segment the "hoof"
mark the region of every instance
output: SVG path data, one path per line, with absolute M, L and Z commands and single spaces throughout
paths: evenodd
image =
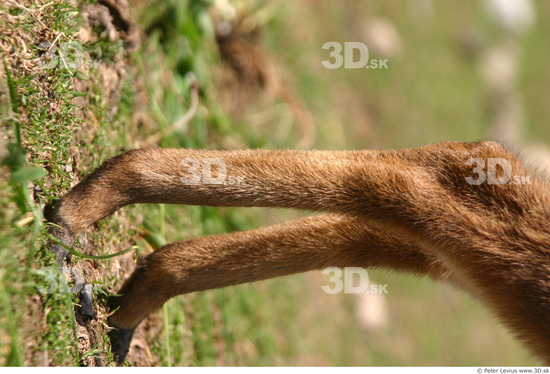
M 111 350 L 113 354 L 114 358 L 118 365 L 120 365 L 124 362 L 129 350 L 130 345 L 135 329 L 123 329 L 114 327 L 111 331 L 107 332 L 111 342 Z
M 88 283 L 81 288 L 80 293 L 80 303 L 81 307 L 80 309 L 80 313 L 82 317 L 86 322 L 90 320 L 95 319 L 95 314 L 93 308 L 93 301 L 92 284 Z
M 108 333 L 111 343 L 111 350 L 117 364 L 120 365 L 124 362 L 129 350 L 130 345 L 135 329 L 136 328 L 126 329 L 117 327 L 112 321 L 110 317 L 107 322 L 112 329 Z M 108 312 L 112 313 L 118 309 L 120 300 L 120 295 L 112 295 L 108 298 L 107 305 Z

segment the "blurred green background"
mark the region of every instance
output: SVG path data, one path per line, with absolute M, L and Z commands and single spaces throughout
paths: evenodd
M 529 3 L 510 12 L 520 18 L 499 16 L 498 2 L 465 1 L 450 4 L 432 1 L 338 1 L 268 1 L 219 2 L 218 23 L 225 6 L 235 9 L 242 38 L 247 41 L 260 39 L 265 55 L 274 66 L 276 80 L 307 108 L 315 128 L 315 141 L 307 147 L 326 149 L 399 148 L 451 140 L 472 141 L 492 137 L 520 149 L 533 143 L 548 144 L 550 135 L 547 129 L 550 71 L 547 63 L 550 51 L 545 41 L 550 35 L 550 5 L 543 2 Z M 253 300 L 248 292 L 259 289 L 258 300 L 250 310 L 250 324 L 241 327 L 227 314 L 229 330 L 237 337 L 236 328 L 246 328 L 243 338 L 251 343 L 244 362 L 239 353 L 232 354 L 227 363 L 244 364 L 315 365 L 528 365 L 536 363 L 491 317 L 486 310 L 470 297 L 441 284 L 382 271 L 369 271 L 372 280 L 389 286 L 384 301 L 372 300 L 373 325 L 365 329 L 357 316 L 359 302 L 351 295 L 326 295 L 320 289 L 329 279 L 319 274 L 302 275 L 223 290 L 224 297 L 231 299 L 239 294 L 248 305 Z M 292 112 L 292 103 L 274 94 L 278 111 L 259 105 L 245 112 L 234 125 L 251 145 L 265 147 L 294 147 L 300 142 L 299 129 L 285 137 L 276 137 L 287 125 L 286 111 Z M 371 59 L 388 59 L 388 69 L 326 69 L 320 62 L 329 59 L 329 52 L 321 48 L 326 41 L 361 42 L 368 46 Z M 259 220 L 266 222 L 281 220 L 262 211 Z M 294 125 L 299 128 L 299 115 L 294 115 Z M 272 118 L 263 120 L 266 112 Z M 236 110 L 228 104 L 227 111 Z

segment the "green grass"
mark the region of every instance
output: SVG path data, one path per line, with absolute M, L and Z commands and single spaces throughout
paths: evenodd
M 60 68 L 54 68 L 55 79 L 26 71 L 14 69 L 15 60 L 3 53 L 5 79 L 1 85 L 9 88 L 11 109 L 1 113 L 3 132 L 8 135 L 11 142 L 8 147 L 10 154 L 4 161 L 2 181 L 2 214 L 0 228 L 0 258 L 2 262 L 0 286 L 5 313 L 0 324 L 0 336 L 10 336 L 5 343 L 8 348 L 0 356 L 0 362 L 6 365 L 23 365 L 28 357 L 24 348 L 27 338 L 42 331 L 30 331 L 35 327 L 27 323 L 28 314 L 33 312 L 27 301 L 32 293 L 36 294 L 36 288 L 32 287 L 34 274 L 32 270 L 52 264 L 52 256 L 39 250 L 45 243 L 41 212 L 48 196 L 52 197 L 63 188 L 68 188 L 69 176 L 60 169 L 68 155 L 67 145 L 72 130 L 78 123 L 68 103 L 77 93 L 69 87 L 76 74 Z M 44 316 L 48 331 L 43 335 L 41 345 L 59 353 L 59 357 L 52 362 L 78 363 L 74 326 L 73 303 L 71 295 L 58 293 L 44 300 L 43 307 L 50 312 Z M 41 14 L 43 23 L 57 25 L 59 33 L 72 34 L 75 23 L 73 9 L 63 4 L 53 4 L 48 14 Z M 11 24 L 2 24 L 12 30 L 20 29 L 29 38 L 37 37 L 33 19 L 24 16 L 20 8 L 2 4 L 2 10 L 13 16 Z M 50 173 L 56 175 L 54 184 L 46 185 L 42 183 L 43 169 L 33 169 L 26 165 L 45 166 L 43 156 L 47 152 L 51 162 Z M 7 45 L 14 40 L 15 33 L 2 33 L 2 42 Z M 30 53 L 37 54 L 36 45 L 29 45 Z M 54 108 L 48 95 L 57 97 L 56 104 Z M 43 78 L 41 86 L 46 92 L 40 91 L 36 82 Z M 19 43 L 19 49 L 14 46 L 14 53 L 20 53 L 23 46 Z M 36 201 L 31 197 L 36 195 L 38 190 L 42 198 Z M 34 191 L 28 181 L 38 179 L 34 184 Z M 21 220 L 28 222 L 22 225 Z
M 49 286 L 44 271 L 51 268 L 55 282 L 61 280 L 53 258 L 41 216 L 44 206 L 51 203 L 108 157 L 136 147 L 157 132 L 169 128 L 188 113 L 194 80 L 199 83 L 200 106 L 190 123 L 160 139 L 157 145 L 169 147 L 224 148 L 228 144 L 243 147 L 292 147 L 291 139 L 271 139 L 281 122 L 274 118 L 261 128 L 250 125 L 246 117 L 235 120 L 222 110 L 216 73 L 221 67 L 207 1 L 167 0 L 140 10 L 135 16 L 145 36 L 140 50 L 128 56 L 121 41 L 109 42 L 105 34 L 84 46 L 90 65 L 79 70 L 62 64 L 44 71 L 22 68 L 17 56 L 29 59 L 40 57 L 39 41 L 72 42 L 80 21 L 77 10 L 60 0 L 49 5 L 44 1 L 24 5 L 41 16 L 39 24 L 14 2 L 2 2 L 0 10 L 3 73 L 0 77 L 0 116 L 2 132 L 9 138 L 9 154 L 0 168 L 0 365 L 80 365 L 99 355 L 112 366 L 106 334 L 104 302 L 108 294 L 117 290 L 116 259 L 95 260 L 73 257 L 72 265 L 93 283 L 98 319 L 87 325 L 93 344 L 79 351 L 76 293 L 39 293 L 36 286 Z M 284 80 L 310 108 L 319 134 L 315 147 L 332 149 L 413 146 L 444 140 L 475 140 L 489 135 L 485 92 L 473 62 L 460 54 L 456 38 L 463 25 L 477 25 L 490 41 L 496 33 L 473 0 L 446 8 L 436 3 L 437 18 L 420 25 L 407 16 L 403 2 L 378 1 L 337 6 L 326 1 L 322 7 L 288 1 L 272 6 L 250 0 L 252 17 L 260 13 L 271 15 L 263 34 L 269 52 L 285 69 Z M 444 286 L 381 271 L 368 272 L 379 283 L 389 285 L 387 298 L 390 323 L 380 331 L 368 333 L 359 330 L 354 318 L 354 301 L 350 295 L 327 295 L 320 290 L 327 280 L 317 272 L 182 296 L 172 299 L 151 318 L 148 341 L 154 364 L 168 366 L 253 365 L 526 365 L 536 364 L 473 300 Z M 153 249 L 139 233 L 144 228 L 169 242 L 193 237 L 252 228 L 296 214 L 252 209 L 142 205 L 127 208 L 89 229 L 75 249 L 93 255 L 106 255 L 136 245 L 143 254 Z M 356 27 L 370 14 L 394 21 L 406 47 L 401 55 L 390 59 L 389 70 L 363 72 L 323 69 L 320 62 L 328 57 L 321 47 L 328 40 L 352 41 L 361 39 Z M 548 112 L 545 94 L 549 79 L 547 51 L 540 47 L 549 33 L 548 25 L 542 22 L 520 42 L 525 54 L 519 85 L 528 115 L 526 138 L 550 141 L 545 125 Z M 119 71 L 118 94 L 110 95 L 101 76 Z M 15 42 L 16 30 L 25 33 L 24 44 Z M 137 113 L 146 118 L 142 125 L 134 117 Z M 541 12 L 548 12 L 548 5 L 540 5 Z

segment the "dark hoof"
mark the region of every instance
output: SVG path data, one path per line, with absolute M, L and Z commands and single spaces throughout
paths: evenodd
M 108 333 L 111 343 L 111 348 L 114 358 L 118 365 L 120 365 L 124 362 L 129 350 L 130 345 L 135 329 L 126 329 L 120 328 L 111 322 L 111 317 L 108 321 L 109 326 L 113 328 Z M 107 308 L 110 314 L 118 309 L 120 301 L 120 295 L 111 295 L 107 301 Z
M 83 286 L 83 287 L 80 291 L 80 313 L 85 322 L 95 318 L 95 313 L 94 313 L 92 301 L 93 301 L 92 288 L 92 284 L 88 283 Z
M 129 350 L 130 345 L 135 329 L 128 329 L 114 328 L 108 332 L 111 343 L 111 350 L 113 354 L 114 358 L 118 365 L 120 365 L 124 362 Z

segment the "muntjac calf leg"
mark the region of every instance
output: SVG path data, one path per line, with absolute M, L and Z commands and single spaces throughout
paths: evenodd
M 123 289 L 119 309 L 112 317 L 112 324 L 123 329 L 133 329 L 144 315 L 175 294 L 245 282 L 329 266 L 380 266 L 448 278 L 480 299 L 539 357 L 550 365 L 550 197 L 548 184 L 530 173 L 516 156 L 495 142 L 463 143 L 451 142 L 411 149 L 395 151 L 211 151 L 176 149 L 144 149 L 129 152 L 111 159 L 68 193 L 52 211 L 52 220 L 64 228 L 66 242 L 84 230 L 88 225 L 126 205 L 137 203 L 164 203 L 214 206 L 277 207 L 327 212 L 329 215 L 249 232 L 202 238 L 169 245 L 146 259 Z M 484 174 L 508 172 L 516 176 L 532 176 L 528 184 L 498 183 L 472 178 Z M 137 298 L 146 306 L 140 311 L 131 305 Z M 496 159 L 501 167 L 490 170 L 486 166 Z M 160 282 L 165 292 L 158 291 Z
M 453 275 L 438 261 L 412 245 L 361 218 L 329 214 L 301 219 L 248 231 L 202 237 L 167 245 L 141 260 L 136 270 L 120 290 L 121 297 L 114 298 L 111 307 L 116 310 L 109 320 L 110 325 L 120 330 L 111 334 L 112 340 L 116 341 L 119 361 L 123 361 L 132 332 L 140 321 L 170 298 L 180 294 L 250 282 L 334 266 L 379 267 L 425 275 L 440 279 L 450 279 Z

